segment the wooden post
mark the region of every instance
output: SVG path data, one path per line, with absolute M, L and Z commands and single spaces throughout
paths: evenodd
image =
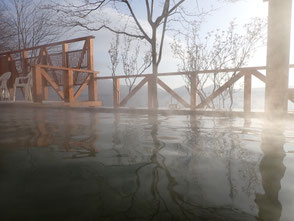
M 148 77 L 148 108 L 151 109 L 153 108 L 153 100 L 152 85 L 152 76 Z
M 265 111 L 268 117 L 283 117 L 287 113 L 288 105 L 287 95 L 288 87 L 289 65 L 290 44 L 291 22 L 291 18 L 292 0 L 269 0 L 268 28 L 267 55 L 267 69 L 266 78 L 265 101 Z
M 43 87 L 43 100 L 48 100 L 48 84 L 45 78 L 44 77 L 42 81 Z M 45 49 L 42 49 L 41 54 L 42 52 L 41 61 L 40 59 L 40 64 L 46 65 L 48 64 L 47 59 L 47 55 Z
M 11 96 L 12 94 L 11 99 L 12 101 L 14 97 L 14 93 L 16 93 L 16 91 L 14 91 L 14 85 L 16 77 L 19 77 L 18 74 L 16 67 L 15 62 L 13 58 L 12 54 L 8 53 L 10 54 L 7 54 L 7 69 L 8 67 L 7 71 L 10 71 L 12 75 L 8 82 L 8 87 L 13 89 L 11 90 L 10 91 Z M 23 91 L 22 89 L 22 92 L 24 95 Z
M 250 113 L 251 111 L 251 102 L 252 86 L 252 77 L 251 73 L 248 72 L 244 74 L 244 112 L 246 113 Z
M 62 46 L 62 67 L 68 67 L 68 62 L 67 55 L 68 49 L 68 45 L 67 43 L 63 43 Z
M 40 66 L 37 65 L 33 67 L 33 99 L 35 103 L 42 103 L 43 96 L 42 91 L 42 79 L 41 70 Z
M 95 78 L 95 73 L 91 74 L 90 79 L 88 86 L 88 97 L 89 101 L 96 101 L 98 100 L 97 89 L 97 81 Z M 88 38 L 87 41 L 87 64 L 88 70 L 94 70 L 94 66 L 93 49 L 93 38 Z
M 190 89 L 190 103 L 191 109 L 195 109 L 197 105 L 198 102 L 197 101 L 197 76 L 196 74 L 192 74 L 191 76 Z
M 69 74 L 67 70 L 64 70 L 63 73 L 63 84 L 64 98 L 64 102 L 69 102 L 69 78 L 68 76 Z M 63 43 L 62 46 L 62 67 L 68 67 L 68 62 L 67 55 L 68 49 L 68 45 L 67 43 Z
M 70 103 L 74 102 L 74 93 L 73 86 L 74 88 L 73 79 L 73 72 L 72 70 L 68 70 L 63 72 L 64 86 L 64 102 L 66 102 Z
M 113 107 L 116 108 L 120 106 L 120 79 L 115 77 L 113 79 Z
M 28 51 L 24 50 L 26 51 L 22 51 L 22 73 L 23 75 L 27 73 L 28 72 L 27 68 L 28 68 L 27 62 L 28 56 Z

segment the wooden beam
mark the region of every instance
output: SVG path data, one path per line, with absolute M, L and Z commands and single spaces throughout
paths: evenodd
M 246 72 L 248 73 L 244 73 L 244 112 L 246 113 L 250 113 L 251 111 L 251 104 L 252 88 L 252 76 L 250 72 Z
M 21 61 L 22 65 L 22 74 L 24 75 L 28 72 L 27 67 L 28 67 L 27 63 L 28 55 L 28 51 L 24 50 L 22 53 L 22 57 Z
M 53 81 L 51 79 L 47 72 L 43 69 L 41 69 L 41 73 L 42 75 L 48 82 L 53 88 L 55 90 L 62 100 L 64 100 L 64 95 L 63 93 L 57 84 Z M 34 67 L 41 67 L 37 65 L 37 66 Z
M 41 47 L 39 51 L 39 53 L 38 58 L 36 63 L 38 64 L 42 64 L 42 59 L 44 55 L 44 48 Z
M 146 77 L 130 92 L 120 103 L 120 106 L 125 106 L 129 99 L 135 94 L 136 94 L 136 93 L 148 80 L 148 78 Z
M 59 53 L 50 53 L 50 56 L 55 56 L 62 55 L 62 52 L 57 52 Z M 68 53 L 81 52 L 82 52 L 82 49 L 78 49 L 80 50 L 74 50 L 68 51 Z M 28 57 L 28 59 L 31 59 L 38 58 L 38 56 L 32 56 Z M 23 59 L 15 59 L 15 61 L 20 61 Z M 78 66 L 74 67 L 77 68 L 77 67 Z
M 242 72 L 240 72 L 237 74 L 228 81 L 214 92 L 213 94 L 208 97 L 198 105 L 197 104 L 196 108 L 202 108 L 209 103 L 216 97 L 219 95 L 226 89 L 238 80 L 244 75 Z
M 39 64 L 42 64 L 47 65 L 48 63 L 49 61 L 49 64 L 51 60 L 50 59 L 48 52 L 46 48 L 42 48 L 42 56 L 40 57 Z M 43 92 L 43 100 L 48 100 L 48 86 L 47 82 L 45 78 L 42 78 Z M 55 73 L 53 73 L 53 78 L 56 79 L 57 79 L 58 78 L 57 77 Z M 57 80 L 56 81 L 57 85 L 58 84 Z
M 198 102 L 197 101 L 197 84 L 198 84 L 197 80 L 197 76 L 196 74 L 192 74 L 191 76 L 190 89 L 190 104 L 192 109 L 195 109 Z
M 185 107 L 188 108 L 190 108 L 190 105 L 182 98 L 167 85 L 164 82 L 158 78 L 157 81 L 158 84 L 164 89 L 179 102 Z
M 148 77 L 148 108 L 151 109 L 153 108 L 153 100 L 152 85 L 152 75 L 146 77 Z
M 92 74 L 91 76 L 90 74 L 90 80 L 88 84 L 88 100 L 91 101 L 96 101 L 98 100 L 97 87 L 97 81 L 94 75 L 96 74 Z M 94 51 L 93 44 L 93 40 L 92 38 L 88 38 L 87 41 L 87 64 L 88 70 L 94 70 L 94 64 L 93 49 Z
M 38 66 L 34 66 L 33 69 L 33 99 L 35 103 L 42 103 L 43 96 L 42 93 L 42 77 L 41 68 Z
M 83 47 L 82 52 L 81 50 L 81 55 L 80 55 L 77 67 L 77 69 L 80 69 L 81 67 L 82 61 L 83 63 L 85 53 L 87 48 L 87 41 L 85 41 Z M 74 78 L 74 83 L 76 83 L 78 77 L 78 73 L 77 72 Z
M 71 70 L 75 72 L 81 72 L 90 73 L 94 73 L 95 74 L 100 72 L 98 71 L 90 70 L 80 69 L 72 68 L 60 67 L 47 65 L 43 65 L 39 64 L 41 65 L 38 64 L 39 67 L 43 69 L 61 70 Z
M 158 73 L 157 76 L 162 77 L 184 75 L 190 75 L 197 74 L 195 75 L 203 74 L 214 73 L 216 74 L 226 72 L 233 72 L 242 71 L 247 72 L 247 71 L 251 72 L 255 70 L 264 70 L 267 68 L 264 66 L 257 66 L 255 67 L 247 67 L 235 69 L 230 68 L 226 69 L 221 69 L 203 70 L 196 71 L 180 72 L 174 72 L 162 73 Z M 123 75 L 119 75 L 115 77 L 124 78 L 131 78 L 138 77 L 138 75 L 127 75 L 129 76 Z M 104 76 L 100 77 L 96 77 L 96 79 L 111 79 L 114 77 L 110 76 Z M 153 74 L 143 74 L 139 76 L 142 77 L 146 77 L 151 75 Z M 294 65 L 290 65 L 289 68 L 293 68 L 294 66 Z
M 98 107 L 103 105 L 104 104 L 100 101 L 79 101 L 81 102 L 65 103 L 59 103 L 53 104 L 57 106 L 62 106 L 77 107 Z
M 76 92 L 74 96 L 74 100 L 75 100 L 79 97 L 81 93 L 88 84 L 90 80 L 90 76 L 88 73 L 88 75 L 85 79 L 83 83 L 81 85 Z
M 120 103 L 120 79 L 118 78 L 113 78 L 113 107 L 115 108 L 119 107 Z
M 69 70 L 64 70 L 62 71 L 63 75 L 63 86 L 64 102 L 70 103 L 73 102 L 74 98 L 73 97 L 73 86 L 71 80 L 72 80 L 72 76 L 73 72 Z M 68 45 L 67 43 L 63 43 L 62 46 L 62 67 L 68 67 L 68 58 L 67 60 Z
M 287 100 L 289 77 L 289 66 L 291 34 L 291 24 L 292 4 L 292 0 L 270 0 L 268 4 L 268 19 L 267 50 L 267 63 L 266 76 L 265 99 L 265 110 L 267 117 L 272 118 L 282 118 L 286 115 L 288 108 L 288 98 Z
M 84 56 L 86 52 L 87 46 L 87 41 L 85 41 L 83 47 L 82 52 L 81 50 L 81 55 L 80 55 L 77 67 L 79 70 L 81 67 L 81 65 L 84 59 Z
M 47 61 L 46 63 L 43 62 L 40 64 L 47 65 L 47 62 L 48 62 L 50 66 L 53 66 L 53 64 L 48 52 L 46 48 L 43 49 L 46 56 Z M 52 71 L 53 73 L 53 77 L 56 84 L 60 83 L 58 81 L 58 80 L 56 72 L 54 70 Z M 63 57 L 61 58 L 63 59 Z M 61 61 L 63 62 L 63 60 Z M 66 65 L 65 67 L 67 67 Z
M 68 45 L 67 43 L 63 43 L 62 46 L 62 67 L 68 67 L 68 59 L 67 55 L 68 49 Z
M 29 51 L 39 49 L 43 47 L 50 47 L 54 46 L 61 45 L 64 43 L 72 43 L 82 41 L 89 39 L 93 39 L 96 37 L 92 36 L 87 36 L 85 37 L 77 38 L 63 41 L 47 44 L 42 45 L 28 48 L 17 50 L 11 51 L 0 53 L 0 55 L 13 54 L 23 52 L 21 51 L 25 50 Z
M 266 81 L 266 76 L 259 72 L 260 71 L 254 70 L 252 73 L 253 75 L 265 83 Z
M 72 70 L 68 70 L 66 73 L 64 70 L 63 74 L 64 84 L 64 93 L 63 91 L 64 97 L 64 101 L 70 103 L 74 102 L 74 91 L 73 76 L 73 72 Z

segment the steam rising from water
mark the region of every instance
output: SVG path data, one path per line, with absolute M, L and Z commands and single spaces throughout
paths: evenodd
M 2 217 L 37 219 L 68 219 L 83 220 L 87 219 L 106 220 L 127 220 L 131 219 L 162 220 L 204 220 L 256 220 L 257 218 L 267 220 L 291 220 L 292 215 L 293 197 L 288 198 L 293 192 L 291 175 L 294 171 L 293 165 L 289 160 L 293 155 L 285 153 L 283 146 L 294 146 L 293 131 L 289 122 L 284 123 L 284 127 L 264 125 L 262 120 L 243 121 L 243 119 L 217 118 L 194 116 L 161 116 L 106 114 L 62 110 L 28 109 L 20 110 L 2 108 L 0 120 L 0 160 L 2 177 L 0 186 Z

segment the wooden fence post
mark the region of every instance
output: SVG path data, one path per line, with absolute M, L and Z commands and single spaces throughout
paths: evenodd
M 73 72 L 72 70 L 68 70 L 63 72 L 64 86 L 64 102 L 66 102 L 70 103 L 74 102 L 74 90 L 73 85 L 74 87 L 73 80 Z
M 150 77 L 152 76 L 148 77 L 148 108 L 151 109 L 153 108 L 153 99 L 152 86 L 152 82 L 153 84 L 152 79 L 152 77 Z
M 43 100 L 48 100 L 48 81 L 47 83 L 46 79 L 43 78 L 42 82 L 43 86 L 42 85 L 43 91 Z M 48 63 L 48 58 L 46 53 L 46 49 L 45 46 L 41 52 L 42 54 L 40 61 L 40 64 L 47 65 Z
M 198 102 L 197 101 L 197 75 L 195 74 L 191 74 L 190 90 L 190 103 L 191 109 L 195 109 L 197 105 Z
M 33 99 L 35 103 L 42 103 L 43 96 L 42 80 L 41 70 L 40 66 L 36 65 L 33 68 Z
M 113 79 L 113 106 L 114 108 L 118 108 L 120 105 L 120 79 L 115 77 Z
M 97 87 L 97 81 L 95 78 L 95 73 L 91 74 L 89 83 L 88 84 L 88 97 L 89 101 L 96 101 L 98 100 Z M 85 41 L 87 41 L 87 64 L 88 70 L 90 70 L 94 71 L 94 66 L 93 49 L 93 38 L 89 38 Z
M 23 52 L 22 50 L 22 61 L 21 59 L 22 63 L 22 73 L 23 75 L 27 73 L 28 72 L 27 68 L 28 66 L 27 62 L 28 56 L 28 51 L 24 50 Z
M 63 76 L 63 84 L 64 98 L 64 102 L 70 102 L 70 98 L 69 89 L 70 82 L 69 74 L 70 74 L 68 70 L 64 70 L 63 72 L 62 70 Z M 67 43 L 63 43 L 62 46 L 62 67 L 68 67 L 68 58 L 67 60 L 68 45 Z
M 251 102 L 252 86 L 252 76 L 250 72 L 246 72 L 244 75 L 244 112 L 246 113 L 250 113 L 251 111 Z

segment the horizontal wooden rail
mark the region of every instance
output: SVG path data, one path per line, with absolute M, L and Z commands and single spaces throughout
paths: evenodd
M 178 72 L 158 73 L 157 75 L 158 77 L 171 76 L 184 75 L 203 74 L 214 73 L 233 72 L 240 72 L 238 71 L 247 72 L 251 72 L 251 71 L 255 72 L 258 70 L 266 70 L 266 66 L 257 66 L 253 67 L 248 67 L 240 68 L 222 69 L 202 70 L 196 71 Z M 145 77 L 152 76 L 152 74 L 143 74 L 139 75 L 128 75 L 108 76 L 102 76 L 96 77 L 97 80 L 101 80 L 119 78 L 130 78 Z M 292 65 L 289 65 L 289 68 L 294 68 L 294 64 L 290 64 Z
M 39 65 L 31 65 L 33 66 L 37 66 L 44 69 L 60 70 L 70 71 L 79 72 L 92 73 L 97 74 L 101 72 L 92 70 L 80 69 L 71 68 L 63 67 L 59 67 L 47 65 L 41 65 L 37 64 Z
M 81 49 L 79 50 L 74 50 L 66 52 L 66 54 L 74 53 L 78 52 L 82 52 L 83 50 Z M 60 52 L 58 53 L 50 53 L 49 56 L 54 56 L 61 55 L 64 53 Z M 25 59 L 28 59 L 26 60 L 36 59 L 40 56 L 37 55 L 35 56 L 31 56 Z M 14 59 L 15 62 L 20 61 L 21 61 L 24 59 L 22 58 L 18 59 Z
M 47 47 L 51 47 L 64 44 L 77 42 L 93 38 L 96 38 L 93 36 L 87 36 L 85 37 L 84 37 L 73 39 L 62 41 L 57 42 L 48 44 L 41 45 L 23 49 L 11 51 L 0 53 L 0 57 L 2 55 L 6 55 L 10 54 L 19 53 L 25 51 L 35 50 L 40 48 Z

